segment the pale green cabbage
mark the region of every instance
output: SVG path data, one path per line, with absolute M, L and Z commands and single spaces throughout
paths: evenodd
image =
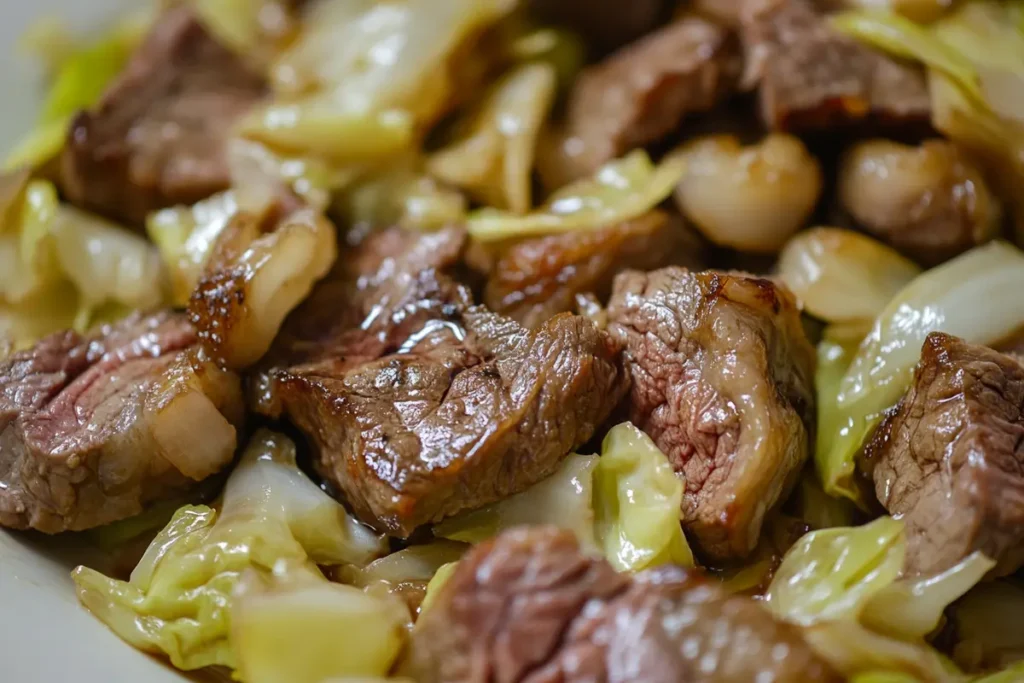
M 439 592 L 452 576 L 458 565 L 458 561 L 448 563 L 439 567 L 429 582 L 420 609 L 421 616 L 436 599 Z
M 617 570 L 637 570 L 668 563 L 689 567 L 694 566 L 694 559 L 681 527 L 681 510 L 684 488 L 683 478 L 676 474 L 667 458 L 647 435 L 630 423 L 623 423 L 610 430 L 602 445 L 602 453 L 594 473 L 594 491 L 597 537 L 605 556 Z
M 540 130 L 553 104 L 557 85 L 555 68 L 545 63 L 529 63 L 515 69 L 496 84 L 486 96 L 481 106 L 460 124 L 465 131 L 452 143 L 433 154 L 426 165 L 432 175 L 452 185 L 463 189 L 476 200 L 489 206 L 523 215 L 532 208 L 531 189 L 533 162 Z
M 679 157 L 669 157 L 656 167 L 645 151 L 637 149 L 625 156 L 602 167 L 593 177 L 574 182 L 552 195 L 544 205 L 535 211 L 522 216 L 490 208 L 480 209 L 469 214 L 467 223 L 470 234 L 475 238 L 485 242 L 586 229 L 597 229 L 634 218 L 657 206 L 672 193 L 685 171 L 685 162 Z
M 239 662 L 228 638 L 232 617 L 232 595 L 243 573 L 250 570 L 268 578 L 282 567 L 296 567 L 300 578 L 317 577 L 326 584 L 314 564 L 365 564 L 386 550 L 383 539 L 358 524 L 343 508 L 306 477 L 296 466 L 294 445 L 283 436 L 264 430 L 254 436 L 227 484 L 218 510 L 203 506 L 187 506 L 178 511 L 168 526 L 155 539 L 127 582 L 115 580 L 82 566 L 72 572 L 81 602 L 119 636 L 142 651 L 166 654 L 176 667 L 188 670 L 216 664 L 236 668 Z
M 846 676 L 883 672 L 907 674 L 931 681 L 952 680 L 955 669 L 927 644 L 924 638 L 940 625 L 944 610 L 979 582 L 995 563 L 977 552 L 940 575 L 907 579 L 899 579 L 906 551 L 906 539 L 902 522 L 884 516 L 864 526 L 813 531 L 799 540 L 784 558 L 764 598 L 767 606 L 777 618 L 799 625 L 812 648 Z
M 1009 244 L 996 242 L 974 249 L 916 278 L 887 305 L 852 358 L 833 398 L 831 374 L 845 361 L 834 348 L 825 347 L 826 358 L 818 358 L 832 365 L 819 370 L 819 415 L 823 417 L 819 447 L 815 455 L 826 491 L 831 494 L 859 498 L 851 482 L 856 455 L 885 412 L 895 404 L 909 387 L 925 339 L 931 332 L 940 331 L 963 338 L 972 343 L 993 344 L 1013 333 L 1024 319 L 1024 299 L 1017 294 L 1024 289 L 1024 253 Z
M 594 529 L 595 520 L 593 499 L 595 471 L 600 459 L 595 456 L 570 455 L 562 462 L 558 471 L 525 491 L 478 510 L 467 512 L 445 520 L 434 527 L 434 534 L 439 537 L 470 543 L 478 543 L 514 526 L 554 524 L 574 532 L 583 547 L 595 550 L 598 546 Z
M 72 50 L 57 67 L 35 129 L 10 152 L 4 162 L 4 168 L 8 170 L 20 167 L 37 167 L 54 158 L 62 148 L 72 117 L 81 110 L 89 108 L 99 100 L 107 86 L 123 69 L 129 57 L 141 40 L 147 24 L 135 16 L 115 26 L 108 34 L 91 44 Z
M 668 563 L 690 567 L 695 563 L 680 522 L 684 482 L 674 471 L 667 458 L 645 434 L 630 423 L 623 423 L 611 429 L 603 444 L 601 457 L 572 455 L 564 460 L 558 472 L 523 492 L 479 510 L 461 514 L 434 526 L 436 536 L 472 543 L 480 542 L 512 527 L 523 525 L 555 525 L 574 532 L 582 547 L 589 550 L 599 550 L 618 571 L 633 571 Z
M 467 200 L 461 193 L 439 182 L 424 171 L 420 162 L 411 154 L 383 169 L 366 173 L 339 192 L 333 203 L 334 210 L 359 232 L 397 225 L 411 229 L 430 230 L 463 223 L 467 212 Z
M 278 58 L 271 69 L 271 83 L 276 96 L 268 106 L 255 112 L 241 126 L 245 136 L 265 142 L 277 151 L 323 158 L 335 164 L 381 163 L 411 149 L 418 141 L 420 134 L 450 108 L 458 86 L 456 70 L 468 55 L 455 56 L 457 52 L 511 9 L 512 0 L 460 0 L 438 3 L 428 0 L 381 3 L 370 0 L 323 0 L 307 9 L 298 39 Z
M 202 274 L 204 266 L 219 236 L 238 210 L 234 192 L 227 191 L 212 196 L 191 206 L 175 206 L 152 213 L 147 217 L 146 228 L 148 236 L 157 247 L 169 275 L 171 304 L 185 307 Z
M 1018 237 L 1024 237 L 1024 199 L 1017 190 L 1024 180 L 1024 21 L 1024 1 L 980 1 L 959 3 L 956 9 L 931 25 L 923 26 L 892 13 L 872 11 L 847 13 L 836 18 L 835 27 L 857 38 L 903 58 L 920 61 L 929 69 L 933 125 L 950 139 L 985 159 L 991 167 L 993 179 L 1003 191 L 1002 195 L 1014 203 Z
M 266 576 L 250 569 L 232 598 L 231 617 L 231 645 L 238 664 L 236 676 L 247 683 L 317 683 L 341 677 L 383 677 L 390 671 L 406 640 L 406 613 L 403 604 L 395 598 L 367 593 L 358 588 L 329 582 L 315 569 L 303 564 L 278 563 L 272 575 Z

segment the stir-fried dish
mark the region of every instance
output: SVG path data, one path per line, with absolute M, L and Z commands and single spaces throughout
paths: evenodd
M 168 0 L 124 16 L 101 35 L 77 36 L 48 20 L 23 40 L 49 74 L 40 120 L 7 157 L 0 196 L 0 524 L 12 533 L 79 534 L 110 558 L 72 572 L 81 605 L 128 644 L 186 671 L 211 670 L 248 683 L 776 682 L 932 683 L 1024 681 L 1024 1 L 916 0 Z

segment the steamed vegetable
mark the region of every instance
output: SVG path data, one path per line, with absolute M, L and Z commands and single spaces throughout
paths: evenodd
M 1024 4 L 1019 0 L 1005 1 L 983 0 L 960 3 L 956 9 L 931 25 L 923 26 L 891 13 L 872 11 L 854 12 L 838 17 L 835 24 L 838 29 L 900 57 L 920 61 L 928 68 L 934 126 L 954 142 L 976 153 L 988 163 L 1004 197 L 1014 202 L 1018 236 L 1024 236 L 1024 199 L 1016 190 L 1024 179 L 1024 103 L 1020 94 L 1024 91 L 1024 31 L 1021 20 L 1024 15 Z
M 155 212 L 147 216 L 146 227 L 148 236 L 157 247 L 169 274 L 172 303 L 177 306 L 186 305 L 202 274 L 204 265 L 220 234 L 238 210 L 234 192 L 227 191 L 212 196 L 191 206 L 175 206 Z
M 481 209 L 471 213 L 468 219 L 468 228 L 471 235 L 484 242 L 585 229 L 595 229 L 622 222 L 636 217 L 655 207 L 670 195 L 685 171 L 686 162 L 678 156 L 671 156 L 655 167 L 645 151 L 639 149 L 602 167 L 593 177 L 575 182 L 558 191 L 541 207 L 533 212 L 520 216 L 490 208 Z
M 440 537 L 470 543 L 477 543 L 515 526 L 553 523 L 574 532 L 583 547 L 593 549 L 598 546 L 594 531 L 593 478 L 600 459 L 594 456 L 570 455 L 562 463 L 558 471 L 525 491 L 478 510 L 461 514 L 442 522 L 434 527 L 434 534 Z
M 271 84 L 277 96 L 266 108 L 256 112 L 241 125 L 244 135 L 290 153 L 323 157 L 337 164 L 380 163 L 408 150 L 423 129 L 437 121 L 451 105 L 458 84 L 456 52 L 511 9 L 510 0 L 459 0 L 441 3 L 425 0 L 380 4 L 370 0 L 326 0 L 308 8 L 299 37 L 271 68 Z
M 601 457 L 570 455 L 555 474 L 522 493 L 479 510 L 456 516 L 435 526 L 434 533 L 442 537 L 473 543 L 480 542 L 514 526 L 552 524 L 573 531 L 584 548 L 600 550 L 616 569 L 633 571 L 668 563 L 693 566 L 693 557 L 681 528 L 680 513 L 684 484 L 664 455 L 646 435 L 630 423 L 623 423 L 610 430 L 603 444 Z
M 630 423 L 623 423 L 610 430 L 602 445 L 602 453 L 594 473 L 594 489 L 597 537 L 606 558 L 618 570 L 637 570 L 668 563 L 689 567 L 694 565 L 694 559 L 681 528 L 680 516 L 684 487 L 683 479 L 676 474 L 667 458 L 647 435 Z
M 10 152 L 3 165 L 6 170 L 22 167 L 37 167 L 54 158 L 62 149 L 71 118 L 81 110 L 88 108 L 98 101 L 109 83 L 121 72 L 129 57 L 142 38 L 147 23 L 134 18 L 117 26 L 105 36 L 93 43 L 74 50 L 61 60 L 43 105 L 35 129 Z
M 914 675 L 926 680 L 946 680 L 950 678 L 943 660 L 923 639 L 939 625 L 944 610 L 983 578 L 995 563 L 977 552 L 939 576 L 900 579 L 907 542 L 902 522 L 884 516 L 865 526 L 822 530 L 808 533 L 786 554 L 765 596 L 767 607 L 779 618 L 801 626 L 811 646 L 838 670 L 848 676 L 881 671 Z
M 155 539 L 127 582 L 114 580 L 83 566 L 72 572 L 80 600 L 92 613 L 126 641 L 144 651 L 166 654 L 177 668 L 194 669 L 215 664 L 236 668 L 240 661 L 229 640 L 234 591 L 242 574 L 249 570 L 267 579 L 325 582 L 314 564 L 365 564 L 386 550 L 382 539 L 361 526 L 337 503 L 310 481 L 296 466 L 294 445 L 284 437 L 262 429 L 253 438 L 227 484 L 218 510 L 203 506 L 187 506 L 178 511 L 168 526 Z M 339 649 L 343 640 L 333 641 Z
M 896 294 L 922 271 L 918 266 L 889 247 L 861 233 L 834 227 L 817 227 L 798 234 L 789 241 L 781 252 L 778 265 L 779 276 L 800 300 L 807 312 L 825 321 L 835 323 L 873 320 Z
M 1024 253 L 1008 244 L 997 242 L 974 249 L 941 266 L 925 272 L 897 294 L 882 312 L 852 359 L 839 384 L 835 398 L 823 392 L 819 396 L 819 410 L 835 428 L 820 429 L 826 447 L 815 454 L 827 493 L 857 498 L 847 483 L 853 472 L 855 456 L 884 413 L 898 401 L 909 385 L 925 339 L 930 332 L 941 331 L 980 344 L 996 343 L 1016 330 L 1024 318 L 1024 299 L 1017 294 L 1024 288 Z M 822 368 L 819 373 L 832 371 Z
M 466 131 L 451 144 L 433 154 L 428 161 L 428 170 L 436 177 L 450 184 L 464 189 L 474 198 L 487 205 L 522 215 L 532 208 L 531 185 L 535 149 L 540 129 L 554 101 L 557 82 L 554 68 L 544 63 L 533 63 L 519 67 L 496 84 L 477 111 L 461 124 Z
M 406 641 L 406 611 L 398 600 L 365 592 L 357 588 L 328 582 L 312 567 L 285 564 L 277 566 L 268 578 L 250 569 L 235 594 L 231 610 L 231 643 L 238 662 L 237 675 L 247 683 L 319 683 L 332 677 L 353 676 L 386 676 Z

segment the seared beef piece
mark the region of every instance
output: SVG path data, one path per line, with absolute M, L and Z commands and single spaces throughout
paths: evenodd
M 528 7 L 543 22 L 561 24 L 579 33 L 596 54 L 605 54 L 639 38 L 658 26 L 666 16 L 669 3 L 665 0 L 630 0 L 626 2 L 619 0 L 530 0 Z
M 553 682 L 706 683 L 771 680 L 776 682 L 841 680 L 811 651 L 796 628 L 776 622 L 768 612 L 748 598 L 730 596 L 709 581 L 679 567 L 665 567 L 633 575 L 616 573 L 604 559 L 583 554 L 572 533 L 547 527 L 516 528 L 478 546 L 466 555 L 415 628 L 403 670 L 423 683 Z
M 472 307 L 469 292 L 432 268 L 410 273 L 404 268 L 430 261 L 443 264 L 453 252 L 451 238 L 436 234 L 400 239 L 396 234 L 371 243 L 347 262 L 366 265 L 368 274 L 347 283 L 342 276 L 313 295 L 317 308 L 299 310 L 287 326 L 289 334 L 271 356 L 279 363 L 259 378 L 254 403 L 257 410 L 274 417 L 285 415 L 314 443 L 322 475 L 342 492 L 363 520 L 395 535 L 407 536 L 420 526 L 507 497 L 551 474 L 565 455 L 590 439 L 626 391 L 617 346 L 588 319 L 567 315 L 553 318 L 533 332 L 481 307 Z M 405 244 L 406 253 L 381 259 L 375 257 L 384 244 Z M 329 310 L 342 323 L 319 335 L 313 334 Z
M 564 138 L 547 151 L 542 168 L 545 183 L 553 188 L 592 173 L 605 163 L 632 149 L 653 143 L 673 132 L 688 115 L 708 111 L 732 92 L 741 68 L 738 44 L 727 29 L 703 19 L 692 17 L 679 20 L 624 48 L 599 64 L 585 69 L 574 84 L 568 100 Z
M 0 525 L 16 528 L 33 528 L 47 533 L 90 528 L 139 514 L 152 501 L 178 496 L 231 462 L 236 447 L 236 426 L 241 424 L 244 408 L 239 377 L 216 368 L 195 351 L 196 336 L 181 314 L 159 313 L 143 317 L 138 315 L 85 336 L 70 331 L 49 336 L 30 349 L 0 362 Z
M 857 123 L 869 117 L 875 122 L 891 124 L 927 124 L 930 118 L 930 100 L 924 73 L 921 69 L 895 60 L 833 30 L 811 0 L 750 0 L 741 15 L 741 32 L 747 55 L 747 83 L 758 85 L 762 119 L 772 129 L 791 130 L 826 129 L 841 124 Z
M 680 268 L 668 268 L 650 273 L 628 272 L 617 276 L 609 309 L 609 332 L 626 345 L 626 367 L 631 376 L 630 419 L 651 436 L 686 480 L 683 514 L 685 528 L 708 559 L 723 560 L 745 557 L 756 545 L 765 513 L 785 496 L 807 457 L 814 414 L 813 373 L 815 352 L 805 337 L 795 299 L 784 287 L 765 279 L 718 272 L 693 273 Z
M 223 147 L 231 126 L 264 94 L 264 80 L 206 31 L 190 9 L 181 5 L 164 13 L 133 57 L 122 75 L 112 84 L 94 110 L 80 113 L 71 124 L 62 158 L 61 183 L 63 191 L 73 203 L 129 224 L 141 225 L 148 211 L 178 203 L 190 204 L 227 187 L 229 180 Z
M 370 234 L 362 243 L 341 253 L 329 275 L 316 285 L 312 293 L 286 320 L 264 362 L 265 368 L 284 367 L 352 353 L 353 349 L 363 348 L 357 355 L 376 358 L 396 349 L 402 343 L 393 339 L 408 333 L 434 312 L 428 301 L 415 302 L 418 282 L 422 273 L 427 289 L 432 282 L 444 288 L 446 297 L 460 298 L 466 293 L 446 279 L 440 284 L 433 274 L 442 273 L 458 263 L 465 245 L 465 232 L 460 228 L 445 228 L 429 233 L 392 228 Z M 393 325 L 392 313 L 399 314 L 407 308 L 402 320 Z
M 684 225 L 681 218 L 659 211 L 654 211 L 633 220 L 598 230 L 567 233 L 522 241 L 506 249 L 491 271 L 483 301 L 490 309 L 511 317 L 527 327 L 535 327 L 556 314 L 576 310 L 578 295 L 590 293 L 605 302 L 609 296 L 614 276 L 620 271 L 632 268 L 646 270 L 672 264 L 697 265 L 702 247 L 699 238 Z
M 1016 360 L 985 347 L 973 345 L 946 334 L 933 333 L 926 339 L 912 385 L 896 409 L 884 420 L 865 449 L 866 460 L 872 468 L 877 497 L 889 512 L 903 517 L 908 535 L 907 570 L 913 573 L 934 574 L 948 569 L 974 551 L 981 551 L 998 562 L 994 574 L 1009 574 L 1024 564 L 1024 368 Z

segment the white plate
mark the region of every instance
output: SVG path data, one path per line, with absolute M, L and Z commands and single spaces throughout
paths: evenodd
M 0 530 L 0 680 L 4 683 L 55 683 L 63 680 L 78 683 L 181 683 L 186 680 L 167 666 L 127 646 L 79 606 L 69 574 L 74 565 L 89 561 L 89 554 L 74 537 L 53 539 L 30 534 L 15 534 Z M 120 9 L 139 4 L 130 0 L 3 0 L 0 4 L 0 91 L 4 100 L 0 128 L 0 152 L 6 153 L 18 138 L 30 128 L 38 104 L 37 69 L 14 51 L 17 38 L 34 19 L 47 16 L 61 16 L 77 29 L 87 31 L 99 28 Z

